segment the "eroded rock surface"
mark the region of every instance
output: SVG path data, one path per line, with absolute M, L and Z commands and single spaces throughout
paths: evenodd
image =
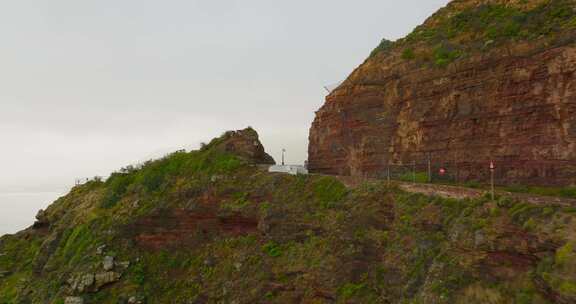
M 214 142 L 209 145 L 213 144 L 215 149 L 231 153 L 258 164 L 268 164 L 272 165 L 276 163 L 273 158 L 265 152 L 265 150 L 259 139 L 258 133 L 252 128 L 249 127 L 245 129 L 234 131 L 228 131 L 215 142 Z
M 311 171 L 320 173 L 359 176 L 380 177 L 385 175 L 387 164 L 410 164 L 417 161 L 420 171 L 426 171 L 426 164 L 429 157 L 435 166 L 446 166 L 458 172 L 460 180 L 487 180 L 490 173 L 488 165 L 492 159 L 496 162 L 496 180 L 501 183 L 556 184 L 574 184 L 576 173 L 576 50 L 573 43 L 574 33 L 567 29 L 553 41 L 511 39 L 484 51 L 475 51 L 473 44 L 480 43 L 480 49 L 484 40 L 476 33 L 466 32 L 449 41 L 442 41 L 447 51 L 459 47 L 462 51 L 448 53 L 460 57 L 449 64 L 437 50 L 438 46 L 426 45 L 427 41 L 403 42 L 395 49 L 372 56 L 356 69 L 344 83 L 326 98 L 326 102 L 317 113 L 310 131 L 309 164 Z M 453 15 L 458 11 L 445 17 L 442 12 L 428 20 L 422 30 L 439 31 L 433 25 Z M 494 4 L 506 3 L 500 10 L 513 6 L 521 12 L 520 2 L 483 1 Z M 477 5 L 481 9 L 478 1 L 453 1 L 450 7 Z M 573 2 L 551 1 L 556 5 L 573 13 Z M 477 37 L 471 41 L 456 44 L 469 36 Z M 524 1 L 532 6 L 542 5 L 537 1 Z M 436 59 L 436 63 L 427 61 L 426 56 Z

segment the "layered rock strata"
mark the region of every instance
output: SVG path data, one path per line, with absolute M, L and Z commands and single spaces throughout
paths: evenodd
M 460 181 L 472 180 L 487 181 L 490 175 L 489 165 L 492 160 L 496 164 L 495 175 L 498 184 L 514 184 L 565 185 L 574 183 L 576 175 L 576 53 L 572 33 L 565 33 L 552 44 L 544 40 L 507 42 L 484 52 L 471 52 L 445 66 L 436 66 L 420 60 L 409 60 L 412 50 L 400 47 L 370 57 L 337 89 L 326 98 L 326 102 L 317 112 L 310 131 L 309 166 L 312 172 L 329 174 L 376 177 L 385 177 L 389 165 L 411 165 L 416 163 L 417 171 L 427 172 L 429 159 L 434 172 L 441 167 L 449 169 L 451 175 Z M 434 23 L 434 16 L 425 25 Z

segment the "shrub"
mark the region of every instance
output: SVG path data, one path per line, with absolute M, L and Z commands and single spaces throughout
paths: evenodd
M 345 299 L 348 299 L 352 297 L 360 291 L 366 288 L 365 284 L 357 283 L 359 284 L 350 283 L 348 283 L 344 285 L 338 290 L 340 296 Z
M 443 67 L 446 66 L 452 62 L 462 56 L 462 52 L 449 48 L 451 47 L 445 46 L 438 46 L 434 51 L 434 64 L 439 67 Z
M 560 189 L 559 194 L 561 195 L 559 196 L 570 198 L 576 198 L 576 187 L 567 187 Z
M 527 186 L 523 185 L 511 185 L 513 186 L 509 186 L 504 189 L 506 191 L 516 193 L 525 193 L 529 192 L 529 188 Z
M 383 39 L 377 47 L 371 52 L 370 57 L 371 57 L 381 52 L 389 49 L 392 48 L 392 47 L 394 43 L 392 41 L 385 39 Z
M 132 269 L 131 273 L 131 277 L 130 278 L 132 282 L 138 285 L 143 285 L 145 281 L 146 277 L 146 272 L 143 265 L 140 263 L 136 265 Z
M 517 193 L 528 193 L 537 195 L 550 196 L 564 197 L 569 198 L 576 198 L 576 187 L 537 187 L 522 185 L 513 185 L 504 188 L 505 192 L 506 191 Z
M 522 289 L 518 290 L 515 296 L 514 303 L 521 304 L 529 304 L 534 303 L 534 292 L 533 290 L 525 289 Z
M 562 293 L 567 294 L 571 296 L 576 296 L 576 284 L 575 282 L 565 281 L 561 283 L 559 288 Z
M 479 182 L 475 180 L 469 180 L 471 181 L 467 181 L 464 183 L 464 187 L 472 188 L 477 189 L 482 188 L 482 184 Z
M 410 60 L 415 59 L 416 56 L 413 50 L 414 49 L 408 48 L 404 50 L 402 54 L 402 59 L 406 60 Z
M 575 247 L 573 242 L 568 242 L 563 246 L 559 248 L 556 252 L 555 259 L 556 263 L 561 265 L 566 263 L 572 259 L 574 255 L 574 247 Z
M 280 246 L 276 243 L 271 241 L 263 245 L 262 249 L 268 256 L 273 257 L 279 257 L 281 254 L 282 256 L 282 250 Z
M 576 213 L 576 207 L 566 207 L 562 209 L 564 211 L 562 212 L 572 213 Z

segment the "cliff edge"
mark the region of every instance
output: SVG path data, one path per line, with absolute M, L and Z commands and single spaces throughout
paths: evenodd
M 429 159 L 436 168 L 446 168 L 461 181 L 487 181 L 490 175 L 489 162 L 495 162 L 497 184 L 569 185 L 576 181 L 576 50 L 574 43 L 576 26 L 575 1 L 553 0 L 548 1 L 458 0 L 449 3 L 406 37 L 395 42 L 384 40 L 365 62 L 356 69 L 341 86 L 332 92 L 318 111 L 310 130 L 309 167 L 312 172 L 341 175 L 383 177 L 390 164 L 417 164 L 420 171 L 426 171 L 425 165 Z

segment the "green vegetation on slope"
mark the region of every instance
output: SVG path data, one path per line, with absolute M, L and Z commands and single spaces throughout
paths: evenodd
M 125 195 L 128 190 L 137 191 L 143 191 L 147 193 L 153 193 L 160 190 L 176 177 L 181 176 L 191 176 L 198 173 L 207 174 L 225 174 L 233 171 L 242 165 L 242 161 L 230 154 L 224 153 L 215 153 L 207 151 L 201 152 L 194 151 L 190 152 L 178 151 L 167 156 L 159 160 L 147 162 L 139 168 L 130 167 L 123 169 L 119 172 L 112 174 L 105 184 L 107 192 L 101 206 L 104 208 L 112 208 Z
M 572 198 L 576 199 L 576 187 L 540 187 L 534 186 L 516 185 L 503 188 L 503 190 L 515 193 L 526 193 L 545 196 L 550 196 L 568 198 Z
M 231 155 L 208 148 L 190 153 L 179 152 L 137 168 L 126 168 L 105 182 L 95 181 L 75 188 L 45 211 L 49 228 L 30 229 L 19 234 L 0 238 L 0 303 L 62 303 L 67 296 L 80 296 L 88 303 L 125 303 L 129 298 L 141 299 L 147 303 L 255 303 L 479 303 L 488 298 L 495 303 L 549 303 L 551 294 L 567 301 L 574 301 L 576 256 L 574 238 L 576 214 L 572 209 L 556 205 L 536 206 L 503 198 L 493 203 L 489 199 L 457 200 L 411 194 L 377 183 L 364 184 L 349 190 L 335 178 L 322 176 L 293 176 L 267 173 Z M 105 260 L 114 260 L 112 268 L 104 268 Z M 114 196 L 113 204 L 105 203 Z
M 384 52 L 396 49 L 402 49 L 402 58 L 406 60 L 417 59 L 440 67 L 445 66 L 457 59 L 480 50 L 485 50 L 516 41 L 546 39 L 547 43 L 559 44 L 565 42 L 561 34 L 573 32 L 576 28 L 576 15 L 574 9 L 574 0 L 550 0 L 528 9 L 523 7 L 519 4 L 485 4 L 475 5 L 461 11 L 452 11 L 452 7 L 448 6 L 431 18 L 434 20 L 418 27 L 405 38 L 392 43 L 388 42 L 379 46 L 372 52 L 371 56 Z

